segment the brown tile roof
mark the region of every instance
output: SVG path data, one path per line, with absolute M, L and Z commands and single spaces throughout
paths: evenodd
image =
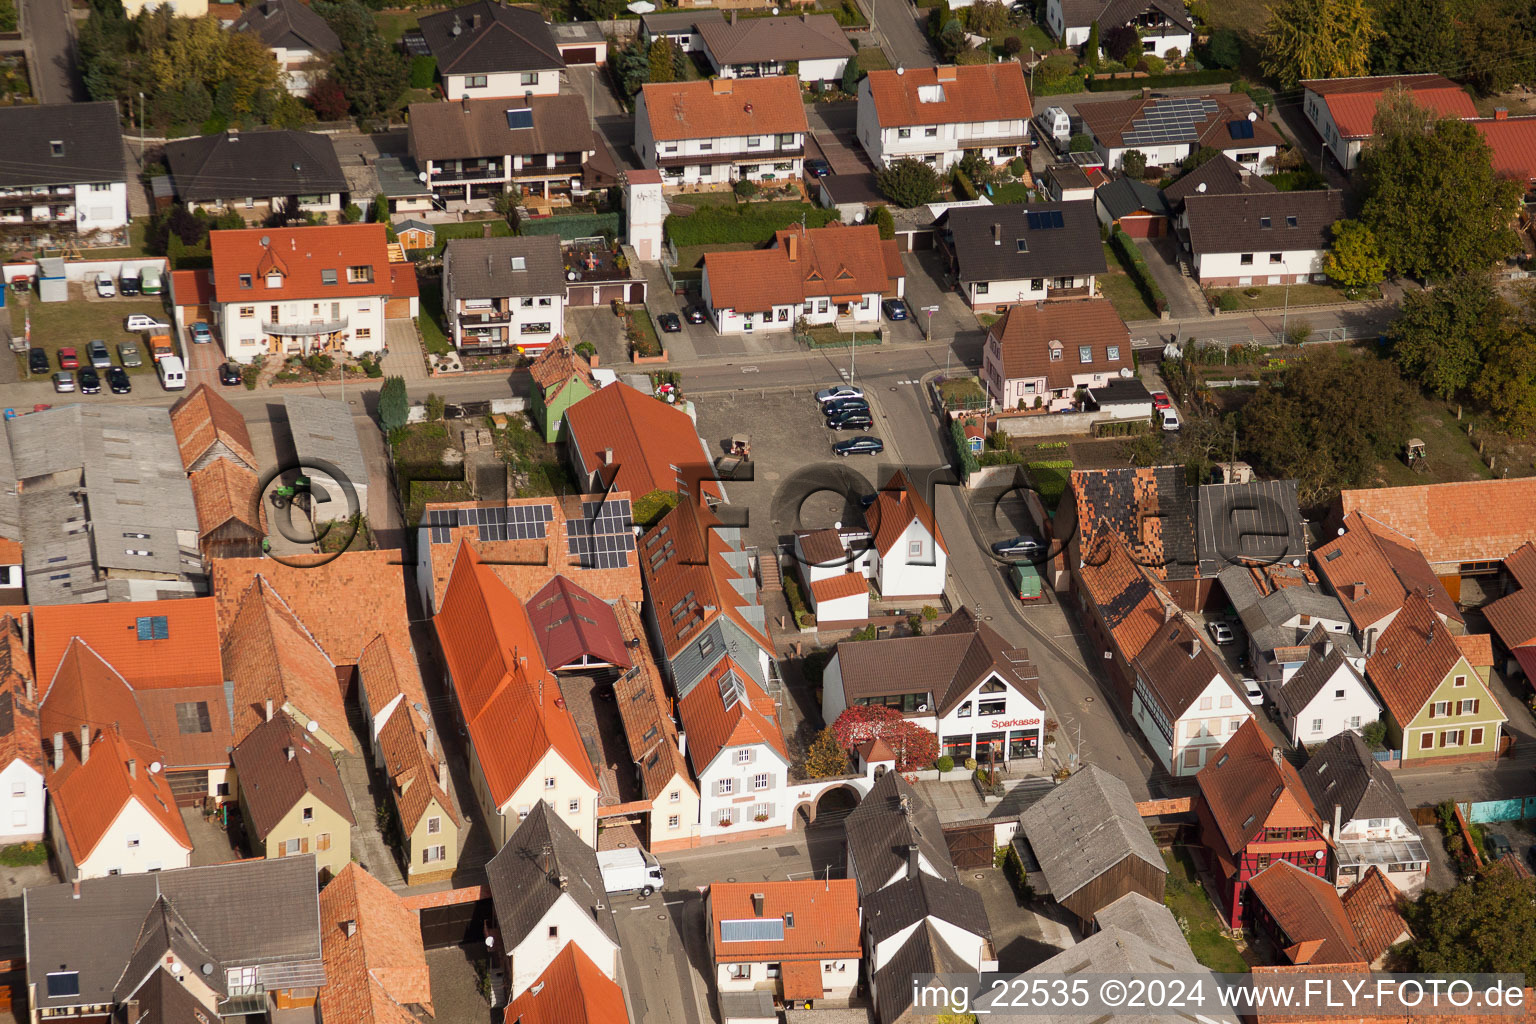
M 419 706 L 425 708 L 427 703 L 418 664 L 412 651 L 398 635 L 380 632 L 363 650 L 357 664 L 358 682 L 366 693 L 369 709 L 376 715 L 398 695 L 402 696 L 402 707 Z
M 770 76 L 757 78 L 718 79 L 676 83 L 651 83 L 644 85 L 641 95 L 653 138 L 659 141 L 672 141 L 774 134 L 808 134 L 808 126 L 798 78 L 792 76 Z
M 627 602 L 619 602 L 615 608 L 623 634 L 638 641 L 632 649 L 634 667 L 614 684 L 615 695 L 631 757 L 639 769 L 642 793 L 647 800 L 655 801 L 675 778 L 680 784 L 697 792 L 680 749 L 673 702 L 668 696 L 659 670 L 652 656 L 643 623 L 638 612 Z
M 535 384 L 545 391 L 546 404 L 553 399 L 573 379 L 584 380 L 591 389 L 596 390 L 596 386 L 588 360 L 575 352 L 567 338 L 545 346 L 529 367 L 529 373 Z
M 228 765 L 232 736 L 228 702 L 222 685 L 165 689 L 140 689 L 134 695 L 144 723 L 154 743 L 163 753 L 165 763 L 173 768 L 220 767 Z
M 275 710 L 290 706 L 303 716 L 317 722 L 333 740 L 349 751 L 353 749 L 351 733 L 337 680 L 336 667 L 287 604 L 263 576 L 249 583 L 233 618 L 223 632 L 222 655 L 226 671 L 234 686 L 233 736 L 237 745 L 265 720 L 265 701 L 272 700 Z
M 699 489 L 718 498 L 724 496 L 715 482 L 712 464 L 691 418 L 680 409 L 622 383 L 614 383 L 580 400 L 566 410 L 566 422 L 571 442 L 579 448 L 582 464 L 601 473 L 604 482 L 639 499 L 657 489 L 678 491 L 680 477 L 695 498 Z M 612 462 L 605 465 L 605 449 L 612 449 Z
M 1283 934 L 1293 944 L 1283 950 L 1288 959 L 1297 964 L 1353 964 L 1369 959 L 1363 954 L 1344 906 L 1332 883 L 1281 858 L 1248 880 L 1249 886 Z
M 16 620 L 9 615 L 0 617 L 0 767 L 19 759 L 41 774 L 44 768 L 35 684 L 28 692 L 33 679 L 32 667 Z
M 506 1010 L 503 1018 L 523 1024 L 630 1024 L 623 996 L 618 984 L 604 974 L 574 940 L 566 944 L 539 976 Z
M 257 466 L 247 425 L 243 416 L 212 387 L 205 383 L 199 385 L 175 403 L 170 410 L 170 417 L 184 466 L 189 471 L 215 446 L 221 444 L 251 471 Z
M 555 154 L 562 161 L 568 153 L 592 153 L 597 147 L 582 94 L 569 93 L 559 95 L 413 103 L 409 107 L 409 152 L 418 161 L 438 161 L 515 155 L 532 156 Z M 532 108 L 532 124 L 530 128 L 511 129 L 508 124 L 507 110 Z M 534 173 L 525 167 L 524 173 Z
M 1374 652 L 1366 664 L 1366 675 L 1397 722 L 1404 726 L 1418 715 L 1434 692 L 1464 659 L 1462 649 L 1449 629 L 1435 614 L 1422 592 L 1414 591 L 1405 600 L 1401 610 L 1380 636 Z M 1499 710 L 1494 694 L 1490 690 L 1486 695 L 1495 710 Z
M 1196 543 L 1195 489 L 1189 486 L 1183 466 L 1163 466 L 1157 467 L 1074 470 L 1070 478 L 1076 509 L 1078 552 L 1092 550 L 1100 534 L 1115 533 L 1125 542 L 1129 556 L 1158 580 L 1198 578 L 1199 573 Z
M 692 640 L 720 615 L 726 616 L 765 651 L 773 650 L 765 631 L 752 624 L 740 610 L 748 604 L 732 584 L 741 577 L 724 559 L 728 546 L 717 530 L 721 520 L 712 512 L 684 500 L 671 510 L 643 537 L 638 550 L 650 602 L 657 611 L 665 658 L 675 658 Z
M 1474 668 L 1490 668 L 1495 664 L 1492 647 L 1492 638 L 1490 634 L 1454 635 L 1454 640 L 1461 653 Z
M 218 654 L 219 625 L 211 597 L 159 601 L 37 606 L 33 607 L 34 655 L 39 680 L 51 679 L 73 637 L 80 637 L 136 689 L 222 684 L 225 678 Z M 165 639 L 139 639 L 139 619 L 165 617 Z
M 433 620 L 459 705 L 494 803 L 503 805 L 549 750 L 556 750 L 580 779 L 597 789 L 596 775 L 569 712 L 554 703 L 561 692 L 543 660 L 523 603 L 495 578 L 472 548 L 461 547 L 441 608 Z
M 1112 304 L 1105 299 L 1053 304 L 1048 312 L 1035 304 L 1014 304 L 988 331 L 987 345 L 996 340 L 1000 346 L 1003 374 L 1006 379 L 1045 378 L 1049 389 L 1071 388 L 1074 374 L 1091 373 L 1117 374 L 1121 368 L 1132 366 L 1129 331 Z M 1083 364 L 1078 350 L 1085 345 L 1091 349 L 1092 362 Z M 1119 350 L 1117 356 L 1111 359 L 1108 349 L 1113 346 Z
M 418 1018 L 407 1008 L 414 1005 L 433 1013 L 429 974 L 417 914 L 402 903 L 401 899 L 357 863 L 349 863 L 326 885 L 319 898 L 322 955 L 327 981 L 319 990 L 319 1008 L 325 1019 L 362 1024 L 417 1024 Z
M 860 956 L 860 909 L 856 882 L 852 879 L 806 880 L 735 883 L 717 882 L 710 886 L 707 898 L 711 915 L 711 936 L 716 962 L 827 960 Z M 784 919 L 792 913 L 793 927 L 785 923 L 782 940 L 724 941 L 721 922 Z M 757 896 L 762 896 L 762 913 L 756 913 L 755 906 Z
M 1145 680 L 1152 695 L 1160 703 L 1169 723 L 1176 723 L 1217 677 L 1224 681 L 1238 699 L 1237 708 L 1247 707 L 1246 698 L 1223 661 L 1214 651 L 1214 647 L 1188 619 L 1180 613 L 1165 621 L 1147 642 L 1133 664 L 1138 677 Z
M 1373 962 L 1410 932 L 1409 926 L 1398 909 L 1401 895 L 1398 889 L 1388 881 L 1378 866 L 1372 865 L 1360 880 L 1350 887 L 1342 896 L 1343 907 L 1366 960 Z
M 441 746 L 436 757 L 428 752 L 426 742 L 430 724 L 414 706 L 408 704 L 391 715 L 380 732 L 378 746 L 390 784 L 390 793 L 406 833 L 413 831 L 434 800 L 448 820 L 457 827 L 460 823 L 453 800 L 447 791 L 448 781 L 438 773 L 443 766 Z
M 830 14 L 802 15 L 797 17 L 745 18 L 738 21 L 699 19 L 694 29 L 720 64 L 798 61 L 852 57 L 855 51 L 837 20 Z
M 258 840 L 264 840 L 296 804 L 312 796 L 327 805 L 351 825 L 355 823 L 336 765 L 327 749 L 308 735 L 302 727 L 284 711 L 277 711 L 273 718 L 253 728 L 234 749 L 230 759 L 239 775 L 242 799 L 248 812 L 249 824 Z
M 910 67 L 900 70 L 872 71 L 867 77 L 879 124 L 882 128 L 940 124 L 1022 120 L 1027 122 L 1033 115 L 1021 65 L 1012 61 L 993 64 L 932 67 Z M 942 98 L 936 102 L 924 101 L 922 87 L 942 86 Z
M 885 557 L 901 539 L 912 522 L 916 520 L 947 555 L 947 546 L 938 528 L 932 509 L 902 471 L 898 470 L 882 486 L 875 501 L 864 514 L 876 549 Z
M 1198 137 L 1188 140 L 1194 148 L 1211 147 L 1222 150 L 1250 150 L 1268 146 L 1284 146 L 1284 138 L 1262 118 L 1253 122 L 1254 137 L 1235 139 L 1226 128 L 1230 122 L 1248 119 L 1248 114 L 1256 109 L 1246 94 L 1209 94 L 1196 97 L 1179 97 L 1180 101 L 1200 99 L 1214 107 L 1192 123 Z M 1124 148 L 1124 133 L 1135 131 L 1138 123 L 1156 115 L 1147 113 L 1167 103 L 1170 98 L 1158 96 L 1148 98 L 1138 97 L 1126 99 L 1077 104 L 1077 110 L 1095 139 L 1105 148 Z
M 681 699 L 678 706 L 679 716 L 688 739 L 687 754 L 697 776 L 701 775 L 724 748 L 761 744 L 768 745 L 788 760 L 784 739 L 773 702 L 750 675 L 742 669 L 729 657 L 725 657 Z M 743 696 L 726 708 L 719 683 L 728 674 L 733 674 L 742 685 Z
M 1133 662 L 1165 622 L 1168 600 L 1143 569 L 1132 561 L 1119 534 L 1107 533 L 1099 538 L 1094 551 L 1083 551 L 1083 563 L 1078 569 L 1078 577 L 1091 600 L 1098 609 L 1121 656 L 1128 663 Z
M 1176 209 L 1189 196 L 1195 194 L 1226 194 L 1248 192 L 1272 192 L 1277 190 L 1274 184 L 1261 176 L 1250 172 L 1225 154 L 1206 161 L 1196 168 L 1183 175 L 1163 190 L 1164 198 Z
M 229 460 L 221 458 L 190 474 L 189 479 L 202 541 L 206 543 L 214 532 L 232 521 L 242 525 L 256 537 L 265 536 L 265 514 L 260 501 L 259 482 L 255 473 Z
M 869 583 L 859 572 L 847 572 L 812 581 L 809 588 L 817 603 L 855 596 L 869 593 Z
M 1344 217 L 1343 193 L 1339 190 L 1252 192 L 1233 194 L 1194 194 L 1185 199 L 1185 207 L 1191 251 L 1196 254 L 1244 252 L 1255 250 L 1273 252 L 1322 251 L 1331 244 L 1333 224 Z
M 85 765 L 79 761 L 79 747 L 67 740 L 63 767 L 47 777 L 50 802 L 58 817 L 72 858 L 77 865 L 91 854 L 130 801 L 137 801 L 175 843 L 189 852 L 193 847 L 163 772 L 151 772 L 148 767 L 160 757 L 157 748 L 128 742 L 118 730 L 109 728 L 93 739 Z
M 379 296 L 390 294 L 391 280 L 384 224 L 363 224 L 223 230 L 211 236 L 216 301 L 220 303 Z M 372 272 L 369 282 L 352 283 L 349 267 L 368 266 Z M 333 284 L 323 283 L 322 276 L 326 270 L 336 271 L 339 279 Z M 270 288 L 266 282 L 273 271 L 281 275 L 281 286 Z M 250 275 L 253 284 L 243 287 L 240 275 Z
M 709 284 L 710 303 L 716 308 L 750 312 L 765 312 L 777 305 L 799 305 L 809 298 L 829 298 L 836 302 L 855 300 L 867 294 L 893 292 L 897 284 L 889 277 L 884 253 L 888 243 L 882 241 L 875 225 L 847 226 L 835 223 L 821 228 L 803 229 L 799 225 L 777 231 L 773 245 L 763 249 L 707 253 L 704 258 L 704 272 Z
M 1400 608 L 1410 590 L 1417 589 L 1427 593 L 1436 613 L 1461 623 L 1461 613 L 1412 540 L 1383 523 L 1360 513 L 1345 514 L 1342 535 L 1313 551 L 1313 564 L 1339 599 L 1355 628 L 1362 630 Z
M 1478 114 L 1468 92 L 1440 74 L 1416 74 L 1304 80 L 1298 86 L 1322 97 L 1341 136 L 1346 139 L 1369 138 L 1373 133 L 1373 125 L 1379 103 L 1389 90 L 1399 87 L 1411 91 L 1413 102 L 1432 111 L 1440 117 L 1475 118 Z
M 630 667 L 630 660 L 613 608 L 606 602 L 577 585 L 563 575 L 558 575 L 528 599 L 527 610 L 535 635 L 547 664 L 554 670 L 581 663 L 584 658 L 622 668 Z
M 809 531 L 799 531 L 796 535 L 804 555 L 812 564 L 841 564 L 849 561 L 849 552 L 845 549 L 840 531 L 832 527 Z
M 1488 621 L 1508 649 L 1513 650 L 1520 647 L 1536 645 L 1536 545 L 1528 541 L 1509 555 L 1505 562 L 1505 568 L 1519 585 L 1517 590 L 1486 605 L 1483 610 Z
M 1343 513 L 1361 512 L 1412 538 L 1430 564 L 1466 561 L 1499 561 L 1531 537 L 1531 510 L 1536 507 L 1536 476 L 1365 490 L 1345 490 L 1339 496 Z
M 1209 761 L 1196 776 L 1199 791 L 1220 831 L 1229 855 L 1235 856 L 1266 827 L 1313 827 L 1321 832 L 1322 824 L 1308 791 L 1294 766 L 1282 756 L 1274 756 L 1274 749 L 1255 719 L 1250 718 L 1226 742 L 1216 759 Z

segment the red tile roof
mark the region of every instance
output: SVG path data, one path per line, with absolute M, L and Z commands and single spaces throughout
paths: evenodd
M 994 337 L 999 341 L 1003 376 L 1007 380 L 1045 378 L 1048 389 L 1071 388 L 1074 374 L 1094 373 L 1115 374 L 1132 364 L 1129 331 L 1111 303 L 1101 298 L 1084 301 L 1053 304 L 1048 312 L 1032 303 L 1011 305 L 1001 320 L 988 329 L 988 346 Z M 1085 345 L 1091 349 L 1092 363 L 1082 363 L 1078 350 Z M 1118 349 L 1115 359 L 1108 356 L 1111 346 Z M 1058 358 L 1051 358 L 1053 348 L 1061 354 Z
M 1295 964 L 1332 964 L 1357 963 L 1367 959 L 1358 944 L 1349 918 L 1333 884 L 1281 858 L 1249 879 L 1249 886 L 1281 931 L 1293 944 L 1282 951 Z
M 788 759 L 783 736 L 772 701 L 751 676 L 727 656 L 721 659 L 710 673 L 697 683 L 679 703 L 678 711 L 687 740 L 687 755 L 697 776 L 702 774 L 723 749 L 761 744 L 767 745 Z M 720 691 L 720 682 L 730 672 L 743 684 L 744 696 L 727 707 Z
M 1106 532 L 1097 539 L 1094 551 L 1083 551 L 1083 565 L 1078 568 L 1078 577 L 1096 607 L 1123 659 L 1128 663 L 1135 660 L 1165 622 L 1166 598 L 1144 570 L 1132 560 L 1121 537 L 1117 533 Z
M 1508 649 L 1512 649 L 1536 645 L 1536 544 L 1526 542 L 1505 560 L 1505 567 L 1518 583 L 1519 589 L 1486 605 L 1483 610 L 1488 621 Z
M 824 602 L 870 593 L 868 581 L 859 572 L 845 572 L 840 574 L 815 580 L 810 583 L 810 590 L 817 604 Z
M 1350 887 L 1342 896 L 1343 907 L 1366 959 L 1373 962 L 1392 946 L 1399 942 L 1410 929 L 1398 908 L 1401 897 L 1400 891 L 1386 879 L 1380 868 L 1372 865 L 1360 880 Z
M 528 600 L 527 612 L 546 662 L 553 670 L 579 663 L 584 658 L 626 669 L 631 663 L 613 608 L 601 599 L 573 583 L 563 575 L 558 575 Z
M 781 305 L 798 305 L 810 298 L 829 298 L 835 302 L 857 301 L 867 294 L 894 293 L 898 283 L 889 276 L 885 252 L 897 243 L 882 241 L 875 225 L 849 226 L 835 224 L 809 230 L 798 226 L 777 231 L 773 245 L 764 249 L 707 253 L 704 258 L 704 273 L 709 285 L 709 302 L 715 309 L 730 309 L 742 312 L 764 312 Z
M 257 463 L 253 451 L 248 427 L 243 416 L 208 384 L 203 382 L 175 403 L 170 410 L 170 417 L 184 466 L 189 470 L 216 444 L 222 443 L 249 469 L 255 470 Z
M 1366 663 L 1366 675 L 1398 724 L 1405 726 L 1417 716 L 1435 691 L 1464 659 L 1463 651 L 1456 638 L 1434 613 L 1421 591 L 1415 591 L 1406 598 L 1401 610 L 1380 636 L 1373 654 Z M 1494 694 L 1490 690 L 1485 694 L 1495 711 L 1500 711 Z
M 1495 664 L 1493 655 L 1491 634 L 1468 634 L 1466 635 L 1457 635 L 1453 638 L 1461 653 L 1474 668 L 1490 668 Z
M 1532 510 L 1536 508 L 1536 476 L 1364 490 L 1345 490 L 1339 496 L 1343 513 L 1361 512 L 1412 538 L 1431 565 L 1451 562 L 1500 560 L 1530 538 Z
M 524 1024 L 628 1024 L 629 1020 L 620 987 L 600 970 L 575 941 L 569 941 L 534 982 L 505 1010 L 504 1019 Z
M 117 729 L 132 743 L 150 746 L 153 740 L 140 712 L 132 686 L 85 642 L 76 640 L 67 650 L 52 676 L 39 685 L 39 726 L 43 736 L 51 737 L 60 732 L 77 747 L 81 726 L 89 726 L 93 738 L 103 730 Z
M 41 774 L 44 769 L 37 703 L 37 689 L 33 684 L 31 696 L 27 691 L 34 678 L 31 665 L 18 623 L 11 615 L 0 616 L 0 771 L 17 758 Z
M 360 1024 L 419 1024 L 408 1007 L 416 1004 L 433 1013 L 430 981 L 417 913 L 403 905 L 400 898 L 358 864 L 350 862 L 320 893 L 321 950 L 327 981 L 319 990 L 320 1013 L 325 1019 Z
M 248 469 L 226 459 L 217 459 L 188 476 L 199 524 L 200 542 L 205 545 L 204 554 L 208 558 L 213 540 L 211 535 L 232 522 L 245 526 L 253 536 L 265 535 L 265 516 L 260 499 L 258 477 Z
M 176 304 L 183 306 L 207 305 L 212 301 L 214 293 L 212 270 L 207 269 L 174 271 L 171 275 L 172 295 Z
M 429 754 L 426 745 L 426 730 L 431 726 L 413 706 L 401 708 L 387 720 L 378 738 L 378 747 L 390 785 L 390 793 L 405 830 L 411 833 L 435 801 L 445 816 L 457 827 L 460 823 L 451 797 L 447 791 L 447 780 L 439 772 L 444 767 L 442 746 L 436 747 L 438 758 Z
M 707 896 L 711 915 L 711 937 L 717 963 L 760 961 L 775 962 L 834 959 L 857 959 L 860 955 L 860 909 L 856 882 L 852 879 L 811 880 L 734 883 L 717 882 L 710 886 Z M 751 920 L 785 920 L 784 940 L 722 941 L 721 922 Z M 755 912 L 755 897 L 762 895 L 762 913 Z M 792 913 L 793 926 L 784 919 Z
M 33 607 L 34 652 L 39 680 L 52 678 L 72 637 L 82 638 L 136 689 L 222 684 L 225 678 L 218 654 L 219 630 L 212 598 L 42 606 Z M 138 619 L 165 617 L 166 638 L 139 640 Z
M 549 750 L 557 751 L 577 776 L 596 790 L 596 776 L 569 711 L 555 703 L 561 693 L 543 658 L 525 607 L 489 570 L 467 544 L 460 549 L 441 608 L 434 621 L 456 695 L 494 802 L 499 806 L 506 802 Z
M 583 380 L 590 390 L 596 390 L 596 386 L 588 360 L 574 351 L 568 339 L 559 339 L 543 348 L 528 369 L 531 378 L 545 392 L 544 399 L 547 404 L 573 380 Z
M 932 509 L 902 471 L 897 470 L 881 488 L 865 516 L 875 546 L 882 556 L 887 556 L 904 535 L 915 519 L 947 555 L 947 546 L 938 528 Z
M 307 299 L 327 299 L 391 295 L 393 287 L 384 225 L 375 222 L 343 225 L 223 230 L 210 234 L 216 300 L 220 303 Z M 352 283 L 350 269 L 368 267 L 368 281 Z M 282 276 L 279 288 L 268 287 L 268 276 L 274 272 Z M 242 286 L 241 275 L 250 276 L 250 286 Z M 324 282 L 330 278 L 326 271 L 335 272 L 335 284 Z
M 77 865 L 90 855 L 130 801 L 139 803 L 175 843 L 189 852 L 193 847 L 163 772 L 150 772 L 150 765 L 159 759 L 159 752 L 153 747 L 131 743 L 113 728 L 93 739 L 85 765 L 79 762 L 79 748 L 67 742 L 63 768 L 48 777 L 50 803 L 58 817 L 73 860 Z
M 1343 517 L 1343 534 L 1313 552 L 1314 565 L 1339 599 L 1353 625 L 1361 631 L 1399 609 L 1410 590 L 1417 589 L 1429 595 L 1432 606 L 1439 615 L 1461 623 L 1461 613 L 1413 541 L 1387 525 L 1357 511 Z
M 1441 75 L 1435 74 L 1378 76 L 1300 81 L 1300 87 L 1322 96 L 1342 137 L 1349 139 L 1370 138 L 1378 105 L 1388 90 L 1400 86 L 1411 91 L 1415 102 L 1443 117 L 1460 118 L 1476 118 L 1477 111 L 1466 91 Z
M 714 479 L 713 466 L 691 418 L 680 409 L 622 383 L 614 383 L 580 400 L 566 410 L 566 426 L 586 468 L 600 472 L 603 481 L 640 499 L 656 489 L 678 491 L 680 477 L 694 498 L 700 490 L 717 498 L 723 496 Z M 611 463 L 605 462 L 605 449 L 612 449 Z
M 227 699 L 223 685 L 213 686 L 137 690 L 134 694 L 143 721 L 155 745 L 162 751 L 164 763 L 172 769 L 220 768 L 228 765 L 232 736 Z M 206 711 L 207 731 L 183 732 L 184 722 L 182 715 L 183 710 L 197 712 L 201 727 L 202 712 Z
M 651 83 L 644 85 L 641 96 L 653 139 L 660 141 L 705 139 L 778 134 L 807 134 L 809 130 L 798 79 L 793 76 L 771 76 L 759 78 L 731 78 L 675 83 Z
M 630 753 L 639 771 L 642 791 L 646 799 L 654 801 L 676 779 L 684 787 L 697 792 L 680 749 L 673 702 L 669 698 L 659 670 L 652 657 L 645 629 L 639 614 L 628 601 L 619 601 L 615 607 L 622 635 L 636 639 L 639 643 L 631 650 L 636 667 L 614 683 L 615 696 Z
M 1491 149 L 1491 162 L 1496 175 L 1513 179 L 1526 186 L 1536 177 L 1536 117 L 1478 119 L 1472 122 Z
M 915 67 L 869 72 L 868 81 L 879 124 L 882 128 L 991 121 L 1029 120 L 1033 115 L 1021 65 L 1013 61 L 992 64 L 934 67 Z M 923 101 L 920 88 L 942 86 L 942 99 L 935 102 Z
M 410 298 L 419 298 L 419 284 L 414 264 L 393 263 L 389 268 L 391 289 L 390 297 L 395 299 Z
M 1266 827 L 1312 827 L 1321 832 L 1322 824 L 1310 796 L 1294 766 L 1282 756 L 1278 756 L 1255 719 L 1250 717 L 1196 776 L 1198 787 L 1228 848 L 1227 852 L 1234 857 Z
M 426 698 L 417 662 L 413 653 L 397 635 L 381 632 L 363 650 L 357 665 L 359 685 L 364 689 L 370 711 L 376 716 L 397 696 L 402 697 L 402 707 L 426 706 Z

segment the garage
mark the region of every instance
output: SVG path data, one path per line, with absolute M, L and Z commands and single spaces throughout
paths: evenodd
M 589 65 L 597 63 L 597 47 L 576 47 L 562 50 L 562 54 L 568 66 L 573 65 Z
M 386 319 L 409 319 L 411 315 L 409 298 L 392 299 L 386 300 L 385 309 Z
M 567 306 L 590 306 L 594 304 L 593 291 L 590 286 L 575 286 L 568 287 Z
M 558 50 L 568 67 L 587 66 L 600 66 L 606 63 L 608 45 L 607 40 L 596 23 L 588 21 L 555 23 L 550 26 Z
M 1166 221 L 1164 217 L 1149 215 L 1126 216 L 1119 220 L 1119 226 L 1129 237 L 1141 239 L 1150 239 L 1160 237 L 1164 232 Z
M 995 823 L 989 820 L 980 822 L 949 825 L 943 828 L 944 838 L 953 863 L 958 870 L 993 866 L 994 860 Z
M 1132 238 L 1149 239 L 1162 237 L 1173 214 L 1159 188 L 1123 176 L 1095 191 L 1096 213 L 1101 224 L 1116 225 Z

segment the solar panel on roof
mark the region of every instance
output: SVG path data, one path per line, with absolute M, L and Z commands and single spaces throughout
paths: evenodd
M 507 109 L 506 114 L 509 129 L 524 129 L 533 127 L 533 111 L 529 108 Z
M 780 917 L 759 919 L 727 920 L 720 923 L 720 938 L 722 942 L 775 941 L 784 941 L 784 920 Z
M 1228 132 L 1232 139 L 1237 140 L 1255 138 L 1253 123 L 1245 119 L 1228 123 Z

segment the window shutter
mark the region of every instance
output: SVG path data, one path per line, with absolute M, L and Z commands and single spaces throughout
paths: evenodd
M 331 837 L 329 833 L 322 833 L 317 836 L 316 849 L 319 851 L 325 851 L 330 849 L 331 845 Z
M 1436 704 L 1432 702 L 1429 707 L 1429 718 L 1432 719 L 1436 717 Z
M 309 853 L 309 839 L 305 837 L 300 840 L 300 853 Z
M 278 857 L 284 857 L 287 855 L 287 840 L 281 840 L 278 845 Z
M 1472 707 L 1471 712 L 1474 715 L 1479 713 L 1480 707 L 1480 699 L 1473 699 L 1471 702 Z

